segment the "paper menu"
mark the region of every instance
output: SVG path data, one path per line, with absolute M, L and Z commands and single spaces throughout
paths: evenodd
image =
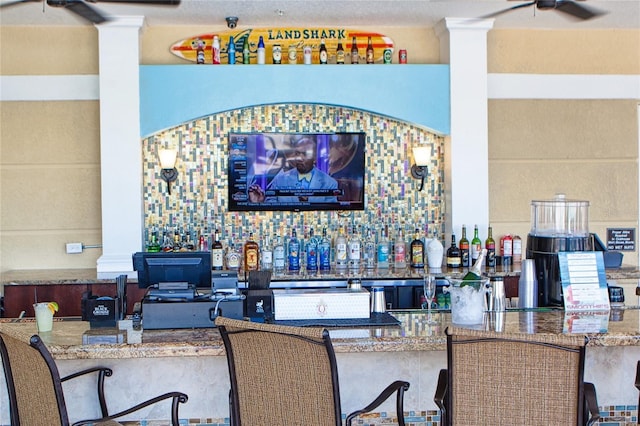
M 601 251 L 591 251 L 589 252 L 559 252 L 558 254 L 564 301 L 565 311 L 597 311 L 610 309 L 603 255 Z

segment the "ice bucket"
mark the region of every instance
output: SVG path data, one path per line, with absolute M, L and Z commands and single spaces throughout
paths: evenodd
M 472 325 L 483 324 L 486 307 L 486 295 L 489 291 L 490 286 L 488 278 L 482 278 L 478 280 L 466 280 L 447 278 L 449 286 L 443 288 L 443 291 L 451 293 L 451 305 L 452 323 L 463 325 Z

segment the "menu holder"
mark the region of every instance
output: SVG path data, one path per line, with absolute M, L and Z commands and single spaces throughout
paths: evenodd
M 581 252 L 558 252 L 560 275 L 562 283 L 564 306 L 566 312 L 609 311 L 610 307 L 606 279 L 603 256 L 601 251 L 585 251 Z
M 574 311 L 572 312 L 565 312 L 563 324 L 563 332 L 566 333 L 582 334 L 589 333 L 605 333 L 608 331 L 609 315 L 609 311 Z

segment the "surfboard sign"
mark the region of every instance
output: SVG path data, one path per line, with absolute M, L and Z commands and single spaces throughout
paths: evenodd
M 220 41 L 220 64 L 228 64 L 229 41 L 232 36 L 236 53 L 236 63 L 242 64 L 244 41 L 248 39 L 250 58 L 250 64 L 257 64 L 257 49 L 260 36 L 262 36 L 265 47 L 266 64 L 272 64 L 273 46 L 279 44 L 282 54 L 282 64 L 289 63 L 289 49 L 294 47 L 298 65 L 303 63 L 303 47 L 310 47 L 312 52 L 312 64 L 318 64 L 321 40 L 324 39 L 328 55 L 328 63 L 336 63 L 336 47 L 341 41 L 345 54 L 345 63 L 350 63 L 350 55 L 353 37 L 356 37 L 356 43 L 359 53 L 359 63 L 366 63 L 366 50 L 369 36 L 371 37 L 374 53 L 374 63 L 382 63 L 386 51 L 393 53 L 394 45 L 392 39 L 380 33 L 344 28 L 298 28 L 268 28 L 229 30 L 198 35 L 180 40 L 171 45 L 170 51 L 177 56 L 188 61 L 198 63 L 198 55 L 205 64 L 213 64 L 212 46 L 214 34 L 218 36 Z

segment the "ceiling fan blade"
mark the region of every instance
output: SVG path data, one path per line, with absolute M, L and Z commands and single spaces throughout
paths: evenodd
M 597 11 L 578 4 L 573 1 L 560 1 L 562 0 L 556 2 L 556 9 L 567 14 L 579 19 L 583 20 L 587 20 L 604 14 L 604 12 Z
M 170 6 L 179 5 L 181 2 L 181 0 L 91 0 L 89 1 L 98 2 L 123 3 L 139 4 L 160 5 L 166 5 Z
M 518 5 L 505 9 L 496 12 L 481 16 L 478 18 L 482 19 L 494 17 L 513 10 L 517 9 L 531 6 L 536 4 L 538 0 L 536 0 Z
M 99 24 L 110 20 L 104 16 L 96 9 L 84 2 L 80 0 L 75 1 L 68 0 L 64 6 L 66 9 L 95 24 Z

